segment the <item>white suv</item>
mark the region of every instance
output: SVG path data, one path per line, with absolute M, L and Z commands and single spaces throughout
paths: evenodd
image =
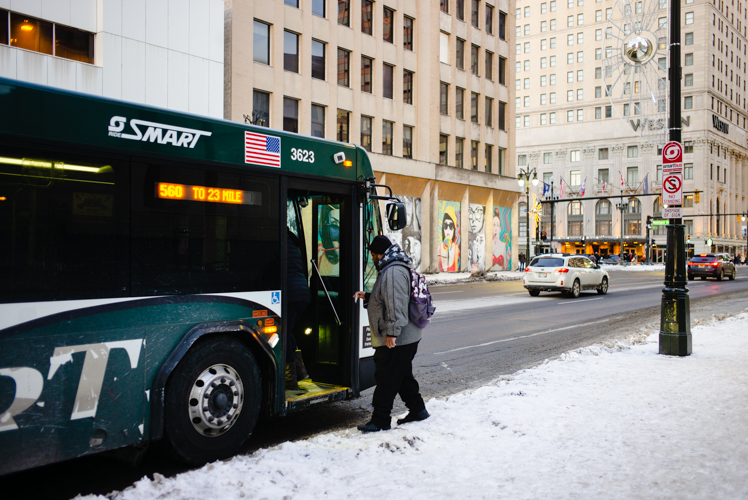
M 607 294 L 609 283 L 609 274 L 584 256 L 577 255 L 547 254 L 534 257 L 526 269 L 523 279 L 523 284 L 531 296 L 538 296 L 541 291 L 559 291 L 568 293 L 572 298 L 578 297 L 581 290 L 594 289 L 601 295 Z

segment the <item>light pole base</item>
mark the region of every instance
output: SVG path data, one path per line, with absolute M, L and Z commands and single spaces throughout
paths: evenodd
M 690 329 L 690 299 L 688 293 L 681 290 L 674 290 L 665 288 L 661 303 L 661 321 L 659 337 L 659 354 L 679 356 L 689 356 L 692 352 L 692 337 Z

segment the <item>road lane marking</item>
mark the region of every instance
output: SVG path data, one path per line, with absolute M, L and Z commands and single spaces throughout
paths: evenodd
M 445 351 L 432 353 L 435 355 L 450 353 L 473 348 L 482 347 L 499 343 L 507 342 L 527 338 L 565 330 L 609 322 L 610 318 L 596 321 L 564 327 L 542 331 L 531 334 L 493 341 L 474 345 L 457 348 Z
M 573 304 L 577 303 L 604 299 L 604 297 L 597 297 L 599 298 L 583 299 L 579 299 L 572 301 L 559 302 L 558 305 L 564 305 Z
M 442 294 L 450 294 L 459 293 L 463 293 L 462 289 L 457 291 L 439 291 L 430 293 L 433 295 Z

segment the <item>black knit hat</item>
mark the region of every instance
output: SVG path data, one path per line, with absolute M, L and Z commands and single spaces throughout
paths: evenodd
M 390 240 L 386 236 L 380 235 L 374 238 L 372 242 L 367 249 L 376 254 L 383 254 L 392 244 Z

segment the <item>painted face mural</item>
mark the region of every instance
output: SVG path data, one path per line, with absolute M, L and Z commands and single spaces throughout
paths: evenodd
M 421 272 L 421 199 L 416 197 L 402 196 L 398 196 L 405 206 L 407 219 L 407 225 L 402 231 L 391 231 L 385 222 L 384 234 L 394 243 L 397 243 L 410 257 L 413 261 L 414 270 Z
M 511 270 L 512 266 L 511 249 L 512 245 L 511 222 L 511 208 L 495 206 L 493 210 L 492 229 L 492 259 L 491 270 Z
M 469 233 L 468 235 L 470 272 L 485 270 L 486 237 L 485 234 L 485 206 L 476 204 L 469 204 Z
M 460 268 L 460 244 L 461 240 L 460 227 L 460 202 L 444 201 L 439 200 L 439 217 L 442 222 L 440 234 L 439 257 L 439 270 L 442 272 L 457 272 Z

